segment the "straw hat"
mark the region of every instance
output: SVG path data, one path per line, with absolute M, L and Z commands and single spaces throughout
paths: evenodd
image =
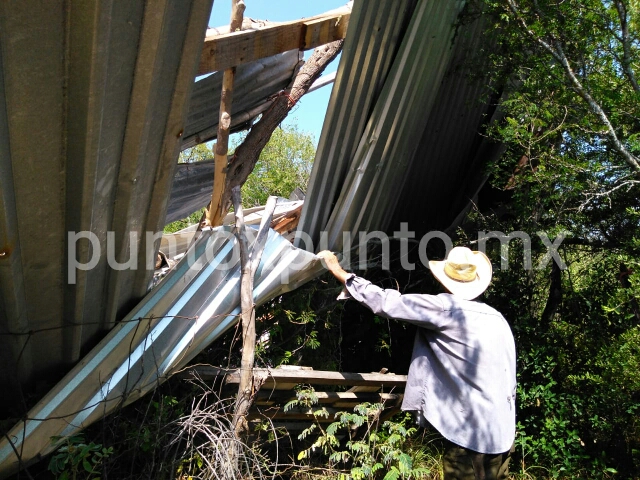
M 477 297 L 483 293 L 491 282 L 492 272 L 491 262 L 483 252 L 475 252 L 466 247 L 455 247 L 449 253 L 445 261 L 429 261 L 429 266 L 433 274 L 439 282 L 443 285 L 453 294 L 465 300 L 471 300 Z

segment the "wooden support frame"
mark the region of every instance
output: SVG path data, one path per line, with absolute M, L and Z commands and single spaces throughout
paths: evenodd
M 272 369 L 254 368 L 254 377 L 264 381 L 263 389 L 285 390 L 298 384 L 323 385 L 370 386 L 375 385 L 383 387 L 389 387 L 404 388 L 407 379 L 406 375 L 371 373 L 355 373 L 326 371 L 304 370 Z M 226 384 L 237 384 L 240 380 L 239 369 L 233 369 L 227 370 L 215 367 L 202 365 L 192 367 L 184 371 L 181 375 L 194 375 L 206 380 L 212 380 L 217 377 L 226 377 Z
M 312 18 L 270 25 L 257 29 L 236 31 L 205 39 L 202 53 L 198 69 L 198 75 L 202 75 L 216 71 L 222 71 L 232 67 L 281 53 L 286 51 L 299 49 L 308 50 L 345 38 L 350 18 L 350 7 L 343 8 Z

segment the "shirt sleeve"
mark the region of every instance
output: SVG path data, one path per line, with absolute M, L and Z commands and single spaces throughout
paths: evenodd
M 389 318 L 407 321 L 421 327 L 434 329 L 444 326 L 449 320 L 448 315 L 445 314 L 442 300 L 437 295 L 411 294 L 402 294 L 395 290 L 383 289 L 360 277 L 353 275 L 346 280 L 345 286 L 353 298 L 369 308 L 374 314 Z

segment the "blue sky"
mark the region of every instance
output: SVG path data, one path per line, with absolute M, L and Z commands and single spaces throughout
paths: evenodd
M 288 21 L 313 16 L 337 8 L 346 4 L 348 0 L 245 0 L 246 7 L 244 15 L 255 19 L 277 21 Z M 284 122 L 284 124 L 297 123 L 300 130 L 312 134 L 317 145 L 321 131 L 331 91 L 331 84 L 313 92 L 305 95 Z M 230 20 L 231 0 L 215 0 L 209 22 L 209 27 L 228 25 Z M 328 65 L 323 74 L 337 70 L 339 58 Z M 311 53 L 307 51 L 305 58 Z

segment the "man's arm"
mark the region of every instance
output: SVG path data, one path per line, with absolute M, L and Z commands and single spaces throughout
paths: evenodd
M 386 290 L 374 285 L 369 282 L 346 271 L 341 267 L 337 258 L 332 252 L 325 250 L 317 254 L 323 261 L 327 268 L 340 282 L 344 284 L 353 298 L 357 301 L 365 305 L 377 315 L 407 321 L 428 328 L 437 327 L 449 319 L 448 315 L 442 316 L 443 308 L 442 302 L 437 296 L 408 294 L 403 296 L 397 290 Z M 350 278 L 349 285 L 345 284 Z
M 337 258 L 335 254 L 329 250 L 325 250 L 318 253 L 317 256 L 321 258 L 330 272 L 342 283 L 345 284 L 346 280 L 352 275 L 346 271 L 341 267 Z

